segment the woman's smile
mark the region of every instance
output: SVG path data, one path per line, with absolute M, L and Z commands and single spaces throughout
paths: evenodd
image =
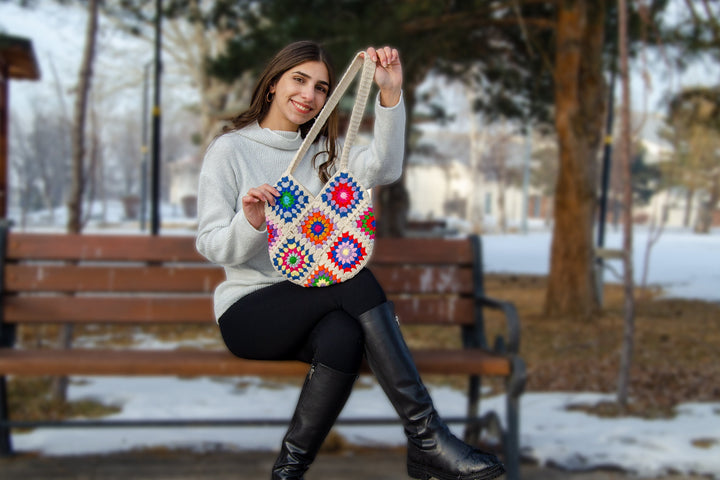
M 304 114 L 308 113 L 313 110 L 312 109 L 311 107 L 305 104 L 298 102 L 294 100 L 291 100 L 292 103 L 300 113 L 304 113 Z

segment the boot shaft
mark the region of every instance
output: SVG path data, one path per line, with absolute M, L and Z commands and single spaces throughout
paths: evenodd
M 366 358 L 373 373 L 400 417 L 409 437 L 414 437 L 422 434 L 437 415 L 430 395 L 423 383 L 408 347 L 404 339 L 395 315 L 393 302 L 386 302 L 362 314 L 359 318 L 365 337 Z
M 350 394 L 357 375 L 340 372 L 320 363 L 316 363 L 311 366 L 306 378 L 287 432 L 282 443 L 281 450 L 273 468 L 272 480 L 302 480 L 304 473 L 309 467 L 344 406 Z

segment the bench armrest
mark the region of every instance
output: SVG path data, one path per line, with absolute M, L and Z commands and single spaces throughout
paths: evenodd
M 480 296 L 475 298 L 480 306 L 502 311 L 505 317 L 507 330 L 507 342 L 503 336 L 497 336 L 493 350 L 498 353 L 503 353 L 518 354 L 520 345 L 520 323 L 517 311 L 513 303 L 507 301 L 503 301 L 484 296 Z

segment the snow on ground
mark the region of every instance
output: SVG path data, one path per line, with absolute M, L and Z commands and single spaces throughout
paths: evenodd
M 601 466 L 619 467 L 642 476 L 655 476 L 675 472 L 715 475 L 720 477 L 720 404 L 686 404 L 678 406 L 676 418 L 668 420 L 646 420 L 635 418 L 600 418 L 577 411 L 566 411 L 567 405 L 590 404 L 608 400 L 610 396 L 591 393 L 532 393 L 521 396 L 521 443 L 524 454 L 543 464 L 551 463 L 575 470 L 583 470 Z M 298 386 L 264 388 L 261 380 L 251 378 L 239 389 L 235 381 L 206 379 L 176 379 L 164 377 L 136 378 L 103 377 L 84 380 L 71 387 L 71 399 L 95 397 L 123 406 L 122 412 L 107 418 L 111 419 L 234 418 L 289 418 L 299 393 Z M 167 428 L 39 429 L 30 433 L 14 434 L 13 442 L 17 451 L 39 451 L 46 455 L 65 455 L 83 453 L 101 453 L 159 446 L 200 450 L 227 449 L 276 450 L 284 433 L 283 427 L 185 427 Z M 343 418 L 369 417 L 393 417 L 394 411 L 377 385 L 364 377 L 352 395 L 342 414 Z M 352 443 L 371 446 L 404 445 L 404 439 L 400 425 L 384 426 L 339 426 L 337 431 Z M 447 417 L 464 416 L 465 394 L 447 387 L 429 387 L 440 414 Z M 505 401 L 501 395 L 483 400 L 483 411 L 494 410 L 503 416 Z M 460 436 L 462 427 L 454 424 L 450 428 Z
M 541 462 L 579 470 L 611 465 L 644 476 L 657 476 L 671 471 L 710 475 L 720 480 L 720 403 L 691 403 L 678 406 L 674 419 L 600 418 L 578 411 L 567 411 L 567 405 L 592 404 L 609 398 L 593 393 L 554 393 L 526 393 L 521 399 L 521 443 L 524 454 Z M 297 386 L 267 386 L 259 379 L 182 379 L 162 377 L 142 378 L 77 378 L 69 390 L 72 398 L 95 397 L 123 407 L 121 412 L 108 418 L 126 419 L 169 418 L 289 418 L 299 391 Z M 18 451 L 37 451 L 47 455 L 108 452 L 155 446 L 197 448 L 277 449 L 284 432 L 282 427 L 193 428 L 42 429 L 13 435 L 13 443 Z M 720 231 L 705 236 L 677 230 L 665 232 L 652 250 L 648 284 L 662 287 L 666 296 L 720 300 Z M 526 235 L 487 235 L 483 238 L 485 271 L 545 274 L 548 270 L 551 233 L 536 231 Z M 393 410 L 380 389 L 370 379 L 362 378 L 343 412 L 344 418 L 393 416 Z M 401 445 L 404 441 L 400 426 L 340 426 L 337 430 L 351 442 L 366 445 Z M 464 415 L 465 393 L 446 387 L 430 387 L 441 415 L 448 417 Z M 640 281 L 648 231 L 639 228 L 635 234 L 635 273 Z M 178 219 L 179 228 L 163 230 L 162 234 L 192 234 L 192 221 Z M 483 409 L 504 412 L 504 396 L 484 399 Z M 619 232 L 609 231 L 606 242 L 607 248 L 618 248 L 623 240 Z M 619 281 L 608 274 L 605 281 Z M 461 426 L 452 425 L 459 435 Z M 175 212 L 167 210 L 167 219 Z
M 709 235 L 695 234 L 688 230 L 677 230 L 664 231 L 655 245 L 651 248 L 647 282 L 649 286 L 658 286 L 663 288 L 665 296 L 720 301 L 720 231 L 715 230 Z M 535 274 L 547 274 L 549 270 L 550 250 L 552 236 L 550 231 L 541 231 L 523 235 L 484 235 L 483 239 L 485 271 L 496 272 Z M 640 226 L 634 230 L 633 265 L 636 283 L 641 283 L 649 232 Z M 606 249 L 620 249 L 622 245 L 622 232 L 610 230 L 606 234 Z M 622 282 L 608 269 L 605 275 L 605 281 L 611 283 Z M 622 272 L 622 265 L 617 259 L 606 262 L 617 272 Z

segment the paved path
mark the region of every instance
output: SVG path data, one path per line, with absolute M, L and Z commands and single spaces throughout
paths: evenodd
M 39 457 L 29 455 L 22 455 L 10 458 L 0 458 L 0 480 L 152 480 L 269 480 L 269 473 L 275 455 L 268 452 L 251 452 L 193 453 L 173 451 L 153 451 L 151 452 L 118 454 L 98 456 Z M 370 450 L 339 454 L 320 454 L 305 480 L 407 480 L 404 464 L 404 457 L 401 450 Z M 615 471 L 571 472 L 528 465 L 522 465 L 522 480 L 620 480 L 634 478 L 624 473 Z M 663 480 L 699 480 L 704 477 L 682 476 L 662 476 Z

